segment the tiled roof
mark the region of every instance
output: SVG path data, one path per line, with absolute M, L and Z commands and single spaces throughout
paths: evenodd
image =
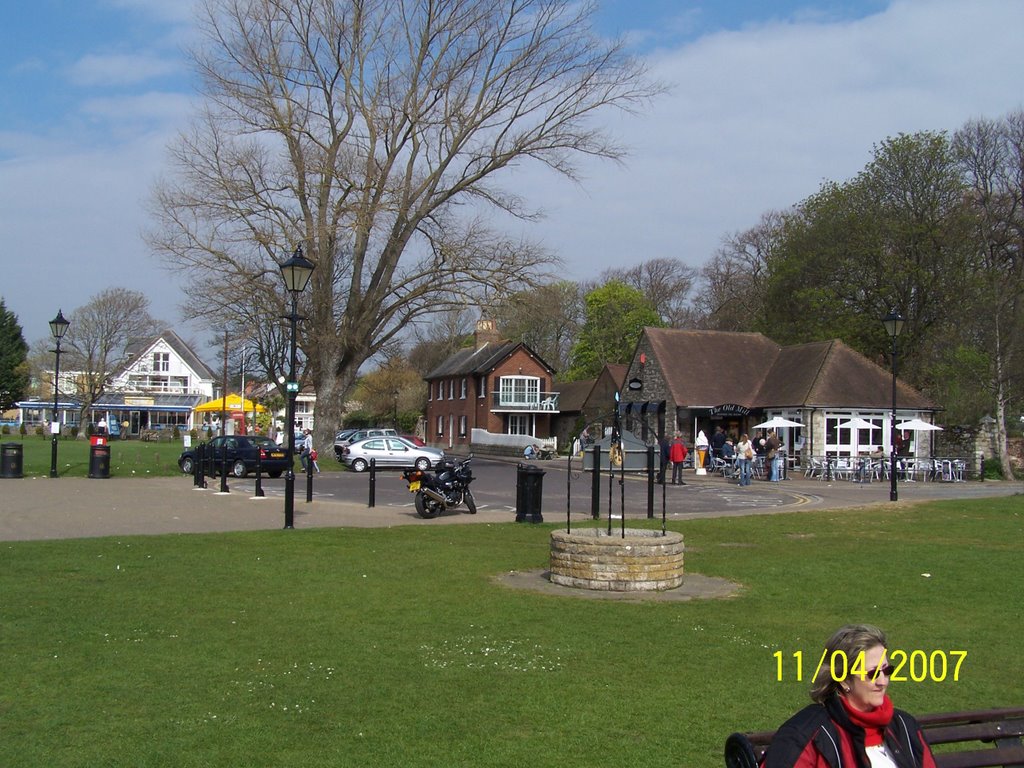
M 761 334 L 645 328 L 652 352 L 659 362 L 674 403 L 684 407 L 708 407 L 722 403 L 738 403 L 752 408 L 815 407 L 887 408 L 892 406 L 891 372 L 874 363 L 839 340 L 833 340 L 782 347 Z M 921 410 L 936 410 L 938 406 L 905 382 L 897 381 L 897 407 Z
M 551 371 L 552 369 L 524 343 L 507 341 L 487 342 L 477 348 L 467 348 L 457 351 L 424 377 L 428 381 L 444 377 L 486 374 L 492 370 L 502 361 L 521 348 Z

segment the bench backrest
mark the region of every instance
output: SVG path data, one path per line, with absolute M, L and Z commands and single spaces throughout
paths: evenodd
M 1001 766 L 1024 766 L 1024 707 L 931 714 L 917 717 L 927 741 L 933 747 L 937 768 L 991 768 Z M 774 734 L 774 730 L 749 733 L 734 733 L 726 740 L 725 761 L 727 768 L 757 768 Z M 941 745 L 957 745 L 959 749 L 944 751 Z

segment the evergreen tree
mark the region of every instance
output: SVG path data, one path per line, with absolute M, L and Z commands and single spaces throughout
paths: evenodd
M 6 410 L 23 397 L 29 385 L 29 368 L 27 362 L 28 345 L 25 341 L 21 327 L 16 316 L 6 308 L 4 301 L 0 297 L 0 411 Z

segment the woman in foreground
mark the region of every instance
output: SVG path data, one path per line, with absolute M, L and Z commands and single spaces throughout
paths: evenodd
M 824 660 L 811 688 L 812 704 L 797 713 L 778 729 L 765 755 L 764 768 L 935 768 L 933 756 L 916 720 L 906 712 L 894 708 L 887 691 L 892 668 L 886 658 L 886 636 L 880 629 L 869 625 L 848 625 L 837 630 L 827 643 Z M 845 671 L 841 680 L 835 678 Z

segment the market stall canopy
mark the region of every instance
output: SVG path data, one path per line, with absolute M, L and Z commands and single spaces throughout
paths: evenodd
M 771 429 L 788 428 L 803 427 L 804 424 L 779 417 L 773 417 L 773 418 L 765 422 L 753 426 L 752 429 Z
M 942 427 L 925 422 L 916 418 L 896 424 L 897 429 L 915 431 L 943 431 Z
M 232 393 L 227 396 L 225 404 L 224 398 L 220 398 L 203 403 L 194 408 L 195 412 L 209 413 L 222 411 L 233 412 L 251 412 L 255 411 L 261 413 L 266 411 L 265 407 L 248 399 L 243 399 L 240 395 Z

